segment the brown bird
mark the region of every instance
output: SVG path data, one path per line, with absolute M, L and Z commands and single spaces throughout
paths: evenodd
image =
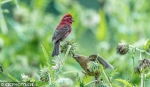
M 94 54 L 89 56 L 89 57 L 82 55 L 74 54 L 73 57 L 80 65 L 84 70 L 86 75 L 93 76 L 99 76 L 100 74 L 100 69 L 99 71 L 100 67 L 96 67 L 99 65 L 97 65 L 98 63 L 103 64 L 101 65 L 105 68 L 103 69 L 107 68 L 114 69 L 114 67 L 103 59 L 97 55 Z M 94 69 L 98 68 L 98 70 L 94 71 L 90 65 L 92 63 L 96 64 L 94 65 Z

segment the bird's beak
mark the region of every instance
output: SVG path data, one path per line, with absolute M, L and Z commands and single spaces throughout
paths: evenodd
M 73 55 L 74 58 L 78 58 L 80 56 L 76 54 Z

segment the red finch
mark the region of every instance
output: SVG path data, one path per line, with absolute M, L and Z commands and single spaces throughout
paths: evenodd
M 71 26 L 73 21 L 74 21 L 71 14 L 65 14 L 57 27 L 54 34 L 52 38 L 52 42 L 53 40 L 55 45 L 54 47 L 53 54 L 52 52 L 52 57 L 59 55 L 59 48 L 60 42 L 64 40 L 70 33 L 72 29 Z

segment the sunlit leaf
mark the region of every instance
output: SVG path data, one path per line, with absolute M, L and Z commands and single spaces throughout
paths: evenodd
M 1 0 L 3 1 L 0 0 L 0 4 L 4 4 L 9 2 L 13 0 Z
M 98 39 L 99 40 L 103 40 L 105 38 L 107 30 L 106 18 L 105 13 L 104 11 L 101 11 L 99 12 L 100 16 L 101 20 L 100 18 L 100 23 L 99 23 L 96 35 Z
M 121 79 L 115 79 L 115 80 L 124 84 L 124 87 L 132 87 L 132 84 L 125 80 Z
M 42 49 L 43 52 L 47 62 L 49 62 L 49 57 L 47 52 L 43 46 L 44 45 L 41 45 Z
M 14 77 L 12 75 L 8 74 L 8 76 L 11 80 L 15 82 L 19 82 L 19 80 L 18 80 Z
M 150 39 L 147 39 L 144 44 L 143 47 L 144 50 L 148 50 L 150 47 Z

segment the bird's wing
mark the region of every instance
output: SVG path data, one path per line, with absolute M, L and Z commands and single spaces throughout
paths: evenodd
M 104 68 L 107 68 L 114 69 L 114 68 L 111 64 L 107 62 L 103 59 L 97 55 L 93 54 L 94 55 L 90 55 L 89 58 L 90 61 L 94 61 L 98 60 L 100 64 L 102 64 Z
M 64 25 L 66 26 L 56 27 L 61 29 L 56 29 L 52 39 L 52 42 L 54 39 L 56 43 L 58 40 L 63 40 L 66 36 L 66 35 L 68 32 L 70 28 L 68 25 Z

